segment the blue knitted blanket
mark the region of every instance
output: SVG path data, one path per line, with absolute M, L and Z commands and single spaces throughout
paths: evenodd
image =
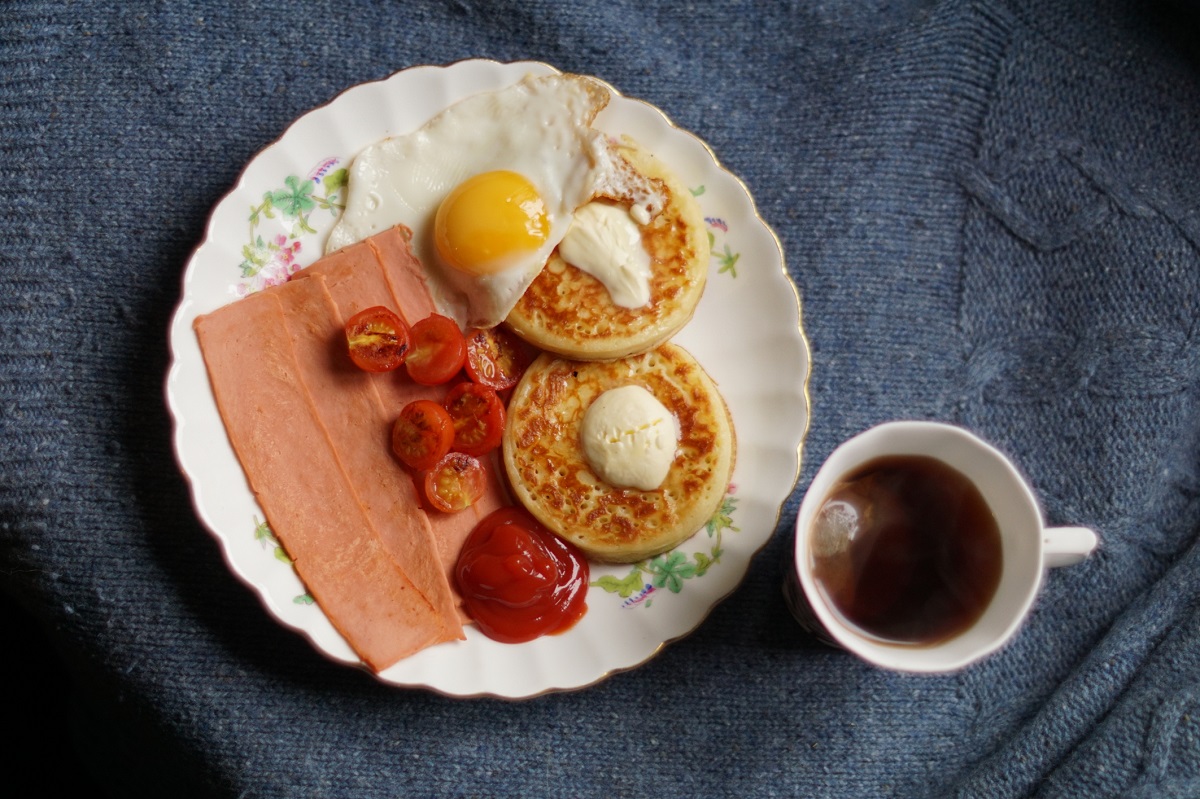
M 1032 0 L 800 2 L 369 2 L 53 3 L 18 0 L 0 6 L 0 180 L 7 206 L 0 232 L 0 581 L 15 643 L 5 657 L 25 665 L 28 680 L 12 687 L 31 731 L 22 745 L 79 764 L 100 789 L 121 797 L 647 796 L 960 797 L 1200 797 L 1200 552 L 1200 17 L 1187 2 L 1036 2 Z M 801 478 L 774 534 L 739 588 L 694 632 L 643 666 L 586 689 L 519 702 L 455 699 L 387 686 L 327 659 L 273 620 L 230 570 L 196 516 L 174 458 L 162 387 L 168 361 L 165 335 L 185 264 L 214 206 L 249 160 L 299 116 L 351 86 L 407 67 L 476 58 L 541 61 L 603 79 L 698 134 L 745 183 L 782 242 L 813 354 L 812 417 Z M 1083 565 L 1054 571 L 1020 635 L 997 656 L 955 675 L 930 677 L 882 672 L 813 640 L 790 619 L 780 589 L 791 544 L 788 523 L 816 466 L 842 440 L 877 422 L 902 417 L 964 424 L 1009 453 L 1032 482 L 1051 524 L 1086 524 L 1099 532 L 1102 547 Z

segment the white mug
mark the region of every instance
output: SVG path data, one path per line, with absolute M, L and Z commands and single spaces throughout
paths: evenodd
M 801 504 L 797 518 L 793 568 L 789 569 L 784 588 L 789 607 L 801 625 L 827 642 L 837 645 L 882 668 L 908 672 L 937 673 L 960 669 L 996 651 L 1010 640 L 1022 623 L 1040 589 L 1046 568 L 1082 562 L 1098 544 L 1095 532 L 1084 527 L 1046 527 L 1037 501 L 1023 476 L 1000 451 L 960 427 L 934 422 L 902 421 L 878 425 L 841 444 L 816 474 Z M 871 460 L 890 455 L 929 456 L 960 472 L 978 489 L 996 521 L 999 532 L 1002 564 L 998 587 L 978 619 L 957 635 L 934 644 L 907 644 L 883 641 L 856 629 L 831 608 L 815 583 L 810 552 L 810 537 L 817 514 L 837 482 Z

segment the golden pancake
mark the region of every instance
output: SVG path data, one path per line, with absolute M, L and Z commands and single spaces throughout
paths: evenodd
M 642 243 L 651 259 L 650 300 L 645 307 L 629 308 L 615 304 L 601 281 L 569 264 L 555 252 L 505 320 L 510 328 L 524 339 L 542 349 L 579 360 L 614 359 L 649 350 L 669 339 L 690 320 L 705 287 L 710 256 L 709 241 L 699 206 L 689 190 L 661 162 L 627 138 L 618 145 L 618 152 L 637 173 L 661 188 L 665 199 L 663 210 L 642 229 Z M 612 197 L 613 202 L 628 206 L 630 201 Z
M 574 361 L 543 353 L 526 372 L 510 399 L 503 451 L 505 466 L 514 493 L 523 505 L 548 528 L 579 547 L 596 561 L 634 562 L 671 549 L 701 529 L 719 509 L 731 479 L 735 456 L 735 436 L 728 410 L 713 381 L 691 355 L 677 345 L 668 343 L 648 352 L 615 361 Z M 614 487 L 599 478 L 585 459 L 580 430 L 586 410 L 604 391 L 628 385 L 643 386 L 676 418 L 680 436 L 667 476 L 657 490 Z

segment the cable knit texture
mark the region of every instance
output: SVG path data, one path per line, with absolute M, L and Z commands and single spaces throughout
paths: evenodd
M 8 206 L 0 230 L 0 586 L 44 628 L 74 682 L 73 727 L 95 778 L 118 796 L 281 797 L 489 796 L 968 797 L 1195 797 L 1200 795 L 1200 341 L 1200 23 L 1189 2 L 934 2 L 533 2 L 53 3 L 19 0 L 0 7 L 0 176 Z M 710 144 L 723 163 L 746 182 L 783 244 L 813 352 L 812 419 L 801 479 L 772 538 L 740 587 L 698 629 L 644 666 L 584 690 L 527 701 L 459 700 L 381 685 L 362 672 L 328 662 L 300 637 L 277 624 L 224 565 L 217 546 L 192 513 L 187 486 L 175 467 L 162 386 L 168 363 L 165 334 L 185 263 L 215 205 L 254 154 L 280 136 L 290 121 L 349 87 L 410 66 L 472 57 L 539 61 L 600 78 L 657 106 Z M 790 619 L 779 592 L 791 539 L 787 525 L 814 470 L 838 442 L 875 423 L 902 417 L 963 423 L 1011 454 L 1037 490 L 1050 523 L 1092 525 L 1104 543 L 1085 564 L 1052 572 L 1026 626 L 1003 652 L 954 676 L 920 677 L 881 672 L 814 641 Z

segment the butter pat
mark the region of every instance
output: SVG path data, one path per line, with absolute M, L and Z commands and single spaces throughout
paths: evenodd
M 628 210 L 602 202 L 589 202 L 576 211 L 571 225 L 559 246 L 559 254 L 564 260 L 599 280 L 605 286 L 615 305 L 630 308 L 640 308 L 648 304 L 650 299 L 651 260 L 642 243 L 641 229 Z
M 641 386 L 628 385 L 602 392 L 585 412 L 581 428 L 582 446 L 585 460 L 596 475 L 611 485 L 648 491 L 659 488 L 670 471 L 679 439 L 678 421 L 650 392 Z

